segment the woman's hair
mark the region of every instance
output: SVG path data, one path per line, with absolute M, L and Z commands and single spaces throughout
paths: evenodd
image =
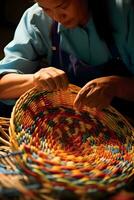
M 113 31 L 116 31 L 113 28 L 111 21 L 110 16 L 108 12 L 109 12 L 108 5 L 108 0 L 88 0 L 89 8 L 89 9 L 91 12 L 92 16 L 96 29 L 96 30 L 98 33 L 101 39 L 102 39 L 110 43 L 113 41 L 113 36 L 112 36 Z

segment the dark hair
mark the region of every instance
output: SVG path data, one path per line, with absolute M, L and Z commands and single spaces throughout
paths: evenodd
M 108 12 L 109 11 L 108 6 L 108 0 L 88 0 L 89 5 L 89 9 L 90 9 L 92 14 L 93 20 L 95 24 L 96 29 L 101 39 L 105 40 L 106 41 L 111 42 L 113 41 L 113 37 L 112 35 L 113 31 L 116 31 L 113 28 L 111 21 L 110 16 Z

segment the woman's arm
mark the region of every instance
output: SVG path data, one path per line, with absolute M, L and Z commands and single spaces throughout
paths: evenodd
M 117 87 L 117 97 L 132 101 L 134 101 L 134 77 L 130 78 L 129 76 L 129 78 L 125 77 L 115 77 L 115 80 L 117 84 L 116 83 Z
M 35 86 L 38 90 L 42 90 L 46 88 L 51 91 L 55 90 L 66 89 L 68 85 L 68 80 L 66 75 L 65 72 L 59 69 L 57 69 L 53 67 L 46 67 L 48 68 L 43 68 L 33 74 L 20 74 L 10 73 L 3 76 L 0 80 L 0 99 L 15 99 L 17 98 L 29 89 Z
M 22 74 L 11 73 L 4 75 L 0 80 L 0 99 L 15 99 L 17 98 L 29 89 L 33 87 L 34 86 L 33 81 L 33 74 Z
M 79 109 L 85 105 L 86 105 L 92 108 L 95 107 L 101 110 L 109 105 L 114 97 L 118 97 L 124 99 L 132 101 L 134 101 L 134 78 L 130 78 L 115 76 L 107 76 L 109 77 L 104 77 L 98 78 L 88 82 L 80 91 L 77 96 L 75 100 L 74 105 Z
M 44 13 L 40 7 L 36 3 L 24 13 L 18 25 L 13 39 L 4 49 L 5 55 L 4 59 L 0 61 L 0 99 L 8 99 L 17 98 L 27 90 L 33 86 L 33 74 L 38 70 L 38 66 L 40 69 L 40 59 L 43 55 L 47 59 L 50 53 L 50 49 L 51 44 L 50 43 L 49 32 L 51 21 Z

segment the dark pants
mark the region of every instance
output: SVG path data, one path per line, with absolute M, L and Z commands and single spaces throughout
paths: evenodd
M 130 101 L 122 100 L 124 99 L 114 98 L 111 105 L 115 108 L 123 115 L 124 115 L 124 116 L 134 127 L 134 102 Z
M 0 117 L 10 117 L 11 115 L 11 111 L 12 113 L 13 106 L 4 104 L 5 103 L 0 102 Z

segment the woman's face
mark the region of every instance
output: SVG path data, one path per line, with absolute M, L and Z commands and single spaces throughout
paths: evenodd
M 37 1 L 39 4 L 50 17 L 64 25 L 65 27 L 69 28 L 73 28 L 77 26 L 81 25 L 81 26 L 86 24 L 88 20 L 89 16 L 89 14 L 87 0 L 39 0 Z

